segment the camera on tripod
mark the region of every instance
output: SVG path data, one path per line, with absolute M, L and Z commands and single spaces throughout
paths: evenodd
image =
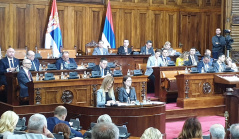
M 231 31 L 232 30 L 228 30 L 226 28 L 224 31 L 225 35 L 226 47 L 227 50 L 231 50 L 232 49 L 231 45 L 234 41 L 230 35 Z

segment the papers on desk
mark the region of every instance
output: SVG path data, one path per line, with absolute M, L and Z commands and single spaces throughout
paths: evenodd
M 221 77 L 224 79 L 230 81 L 239 81 L 239 78 L 236 76 L 232 76 L 230 77 Z
M 82 69 L 86 69 L 85 66 L 78 66 L 77 68 L 78 70 Z
M 123 106 L 128 106 L 143 105 L 154 105 L 165 104 L 165 102 L 153 101 L 149 101 L 151 102 L 137 102 L 133 104 L 123 103 L 119 103 L 121 102 L 114 104 L 106 104 L 104 105 L 109 107 L 112 106 L 114 107 L 115 106 L 120 106 L 118 107 Z

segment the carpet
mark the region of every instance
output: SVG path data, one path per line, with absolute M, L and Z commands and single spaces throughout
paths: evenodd
M 216 124 L 222 124 L 225 128 L 225 118 L 220 116 L 207 116 L 203 117 L 198 117 L 199 122 L 200 121 L 202 128 L 203 135 L 208 135 L 210 134 L 209 130 L 211 126 L 211 125 Z M 182 129 L 183 125 L 185 121 L 184 119 L 184 121 L 168 122 L 166 122 L 166 138 L 169 139 L 177 138 Z

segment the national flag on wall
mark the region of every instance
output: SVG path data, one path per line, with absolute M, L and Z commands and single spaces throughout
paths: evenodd
M 113 26 L 112 14 L 111 10 L 110 1 L 108 1 L 107 11 L 105 20 L 104 27 L 102 35 L 102 41 L 104 42 L 104 46 L 106 47 L 109 46 L 111 48 L 116 48 L 115 42 L 115 38 Z
M 49 19 L 47 30 L 45 38 L 45 47 L 46 49 L 50 49 L 50 46 L 52 46 L 53 52 L 53 57 L 59 57 L 60 55 L 60 46 L 62 46 L 62 36 L 60 28 L 58 13 L 57 9 L 56 0 L 53 0 L 52 4 L 51 13 Z

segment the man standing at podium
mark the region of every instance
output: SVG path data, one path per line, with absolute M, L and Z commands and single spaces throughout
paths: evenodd
M 17 67 L 19 67 L 19 61 L 18 59 L 14 57 L 15 53 L 15 50 L 13 48 L 9 48 L 6 53 L 6 57 L 1 60 L 0 61 L 0 86 L 4 85 L 5 87 L 4 93 L 1 95 L 0 96 L 0 101 L 5 102 L 7 102 L 7 83 L 5 73 L 8 72 L 15 72 Z
M 20 88 L 20 99 L 22 104 L 20 105 L 25 105 L 29 104 L 28 99 L 29 95 L 28 92 L 28 88 L 27 83 L 33 81 L 31 73 L 29 70 L 30 68 L 31 70 L 32 62 L 28 59 L 24 59 L 22 63 L 23 65 L 24 66 L 20 69 L 18 74 L 17 77 Z
M 30 61 L 31 60 L 32 65 L 30 70 L 33 71 L 39 71 L 39 64 L 40 66 L 39 60 L 35 58 L 35 53 L 33 51 L 29 50 L 27 54 L 27 57 Z

